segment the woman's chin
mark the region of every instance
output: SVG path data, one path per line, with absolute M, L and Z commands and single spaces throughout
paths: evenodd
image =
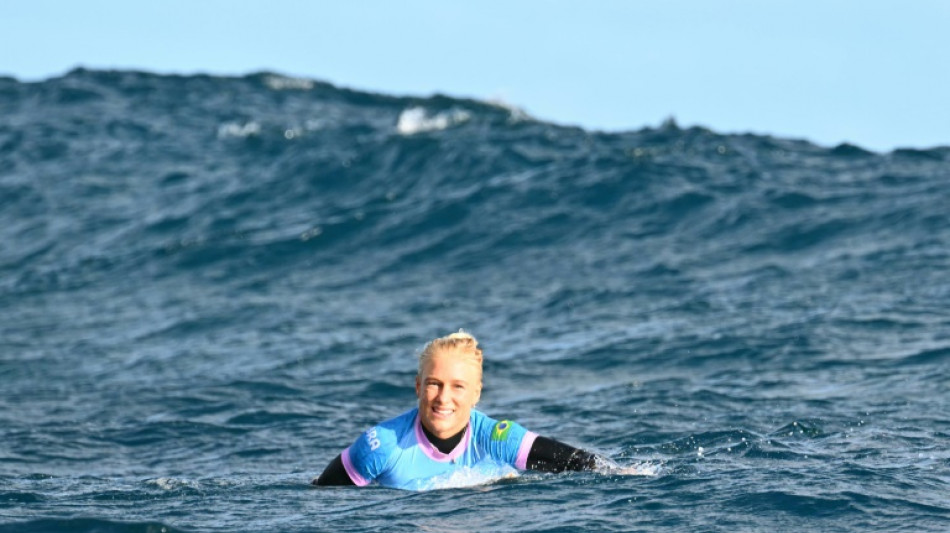
M 455 421 L 439 420 L 430 420 L 426 427 L 432 434 L 441 439 L 449 438 L 455 435 L 464 428 L 464 424 L 460 424 Z

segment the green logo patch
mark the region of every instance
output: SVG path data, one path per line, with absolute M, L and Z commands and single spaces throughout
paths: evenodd
M 506 440 L 510 431 L 512 427 L 512 422 L 504 420 L 497 423 L 494 427 L 491 439 L 497 441 Z

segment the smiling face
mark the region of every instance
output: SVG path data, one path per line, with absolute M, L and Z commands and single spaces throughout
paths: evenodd
M 416 393 L 419 400 L 419 410 L 421 422 L 427 430 L 439 438 L 449 438 L 464 429 L 469 420 L 471 410 L 479 400 L 481 389 L 481 370 L 477 362 L 473 361 L 471 356 L 459 350 L 443 349 L 434 353 L 422 366 L 416 378 Z

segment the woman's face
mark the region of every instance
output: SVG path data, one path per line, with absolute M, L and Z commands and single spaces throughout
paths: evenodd
M 419 400 L 419 410 L 421 422 L 427 430 L 439 438 L 448 438 L 460 432 L 468 423 L 471 410 L 479 400 L 481 389 L 481 373 L 477 363 L 456 352 L 441 351 L 435 353 L 424 365 L 420 374 L 416 379 L 416 393 Z

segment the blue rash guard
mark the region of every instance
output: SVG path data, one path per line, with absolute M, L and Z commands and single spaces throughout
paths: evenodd
M 451 482 L 451 476 L 468 468 L 476 477 L 495 478 L 511 472 L 511 467 L 521 470 L 526 469 L 528 455 L 538 435 L 511 421 L 497 421 L 476 410 L 472 410 L 469 423 L 459 444 L 448 453 L 443 453 L 430 443 L 423 432 L 417 407 L 405 413 L 381 423 L 363 434 L 341 454 L 344 469 L 355 485 L 364 486 L 374 481 L 386 487 L 416 490 L 424 490 Z

